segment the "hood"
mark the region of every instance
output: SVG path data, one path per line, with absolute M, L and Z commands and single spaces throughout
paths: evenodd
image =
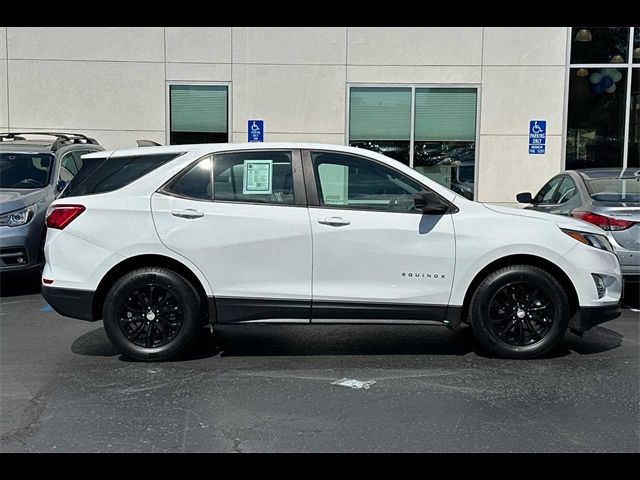
M 34 204 L 46 198 L 48 192 L 48 188 L 40 188 L 38 189 L 0 189 L 0 214 L 2 214 L 17 210 Z
M 513 215 L 535 219 L 556 224 L 558 227 L 603 235 L 607 235 L 604 230 L 590 223 L 567 216 L 547 213 L 531 210 L 527 210 L 520 208 L 505 207 L 496 205 L 482 204 L 486 208 L 495 212 L 504 214 Z

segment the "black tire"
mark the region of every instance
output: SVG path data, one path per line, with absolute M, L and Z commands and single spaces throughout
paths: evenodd
M 543 269 L 528 265 L 512 265 L 500 269 L 489 274 L 478 286 L 471 300 L 469 312 L 474 334 L 482 349 L 495 356 L 517 359 L 532 358 L 540 356 L 557 346 L 565 334 L 569 320 L 569 300 L 564 289 L 555 277 Z
M 104 328 L 110 341 L 125 354 L 137 360 L 150 361 L 164 360 L 176 356 L 185 351 L 195 342 L 202 328 L 200 300 L 194 287 L 184 278 L 173 271 L 162 268 L 147 267 L 131 271 L 116 281 L 106 296 L 103 309 Z

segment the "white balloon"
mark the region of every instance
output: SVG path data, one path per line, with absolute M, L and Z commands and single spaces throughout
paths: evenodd
M 607 87 L 606 92 L 611 93 L 615 92 L 616 88 L 616 86 L 617 85 L 613 84 L 608 88 Z
M 602 79 L 603 75 L 601 73 L 595 72 L 597 73 L 593 73 L 590 77 L 590 82 L 593 84 L 598 84 Z
M 622 73 L 620 71 L 616 71 L 612 77 L 614 81 L 615 82 L 619 82 L 622 77 Z
M 608 76 L 613 77 L 615 70 L 611 68 L 605 68 L 600 71 L 603 76 Z

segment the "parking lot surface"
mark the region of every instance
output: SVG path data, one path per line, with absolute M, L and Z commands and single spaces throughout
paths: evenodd
M 148 364 L 130 361 L 112 349 L 100 322 L 90 323 L 64 318 L 53 312 L 35 288 L 3 277 L 0 302 L 0 448 L 2 452 L 274 452 L 386 452 L 390 451 L 445 452 L 453 451 L 474 452 L 636 452 L 640 451 L 639 323 L 637 291 L 629 293 L 623 316 L 588 331 L 582 338 L 568 333 L 560 349 L 544 358 L 526 361 L 492 359 L 478 352 L 469 327 L 455 333 L 441 327 L 387 326 L 286 326 L 252 325 L 217 328 L 213 338 L 205 334 L 192 353 L 176 361 Z M 355 390 L 330 384 L 343 378 L 376 381 L 369 390 Z

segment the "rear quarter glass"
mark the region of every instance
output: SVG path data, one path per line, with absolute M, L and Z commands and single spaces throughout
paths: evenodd
M 183 154 L 181 153 L 170 153 L 168 154 L 141 155 L 111 158 L 88 158 L 84 160 L 82 168 L 59 197 L 64 198 L 110 192 L 121 188 L 144 176 L 169 161 Z

